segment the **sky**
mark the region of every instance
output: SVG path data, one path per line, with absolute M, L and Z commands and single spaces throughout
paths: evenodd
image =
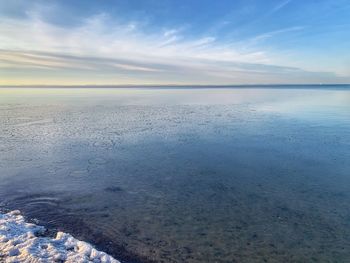
M 144 0 L 0 0 L 0 85 L 122 85 L 126 84 L 191 85 L 270 84 L 350 83 L 350 0 Z

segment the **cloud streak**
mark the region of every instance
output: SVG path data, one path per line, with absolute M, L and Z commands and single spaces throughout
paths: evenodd
M 291 2 L 293 0 L 286 0 L 281 2 L 272 9 L 271 14 L 276 12 L 283 8 Z
M 306 28 L 304 27 L 306 26 L 293 26 L 295 27 L 290 27 L 277 30 L 264 33 L 254 37 L 254 38 L 251 39 L 252 42 L 255 43 L 274 37 L 281 34 L 288 33 L 292 32 L 301 31 Z

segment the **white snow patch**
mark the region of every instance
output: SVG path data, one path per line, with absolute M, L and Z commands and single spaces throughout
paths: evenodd
M 105 263 L 121 263 L 109 255 L 103 252 L 97 250 L 91 245 L 85 242 L 77 240 L 69 234 L 61 232 L 57 233 L 56 238 L 44 237 L 46 236 L 39 236 L 44 233 L 45 227 L 25 222 L 25 220 L 18 210 L 4 214 L 0 213 L 0 261 L 5 263 L 24 262 L 32 263 L 49 262 L 57 262 L 78 263 L 82 262 Z

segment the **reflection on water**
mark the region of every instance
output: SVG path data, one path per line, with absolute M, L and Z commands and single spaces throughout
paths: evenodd
M 41 89 L 0 89 L 0 199 L 3 208 L 22 210 L 27 217 L 35 218 L 45 225 L 63 230 L 90 241 L 116 257 L 134 262 L 253 262 L 346 262 L 350 260 L 350 89 L 329 89 L 323 89 L 136 89 L 91 89 L 85 90 Z

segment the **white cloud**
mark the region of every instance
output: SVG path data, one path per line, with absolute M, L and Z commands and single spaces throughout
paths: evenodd
M 0 23 L 0 47 L 2 50 L 23 51 L 57 52 L 66 54 L 84 56 L 83 55 L 111 58 L 130 58 L 141 61 L 164 62 L 165 59 L 168 63 L 172 64 L 172 59 L 175 64 L 182 59 L 201 58 L 201 59 L 228 60 L 255 63 L 265 62 L 265 58 L 251 55 L 255 53 L 245 53 L 222 46 L 216 42 L 216 38 L 209 36 L 191 40 L 186 40 L 181 36 L 177 30 L 170 30 L 166 31 L 162 34 L 153 34 L 147 35 L 137 31 L 135 24 L 111 24 L 107 15 L 102 14 L 86 19 L 82 25 L 72 28 L 59 27 L 43 21 L 36 15 L 27 20 L 2 19 Z

